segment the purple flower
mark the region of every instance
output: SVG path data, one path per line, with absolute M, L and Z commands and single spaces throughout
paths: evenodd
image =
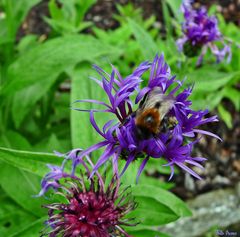
M 185 20 L 182 25 L 183 37 L 177 40 L 177 44 L 179 51 L 183 51 L 187 57 L 191 57 L 196 56 L 200 54 L 198 59 L 197 66 L 201 64 L 203 57 L 206 54 L 208 47 L 212 53 L 216 58 L 218 62 L 222 61 L 227 54 L 228 56 L 228 63 L 231 59 L 231 50 L 230 46 L 224 43 L 224 39 L 218 28 L 218 22 L 216 16 L 209 16 L 205 7 L 202 7 L 196 10 L 193 9 L 189 1 L 185 1 L 182 5 L 182 9 L 184 16 Z M 219 49 L 215 42 L 219 42 L 223 44 L 223 48 Z
M 141 81 L 141 76 L 144 72 L 148 70 L 150 66 L 148 62 L 143 62 L 132 74 L 125 78 L 122 77 L 117 69 L 113 65 L 111 75 L 102 70 L 99 66 L 94 65 L 95 70 L 102 76 L 102 82 L 95 78 L 89 78 L 96 82 L 106 93 L 110 104 L 107 104 L 101 101 L 93 100 L 78 100 L 75 102 L 86 102 L 98 104 L 105 106 L 107 108 L 104 110 L 91 110 L 97 112 L 107 112 L 115 114 L 122 123 L 128 115 L 132 113 L 132 103 L 130 97 L 133 93 L 139 86 Z M 87 111 L 77 108 L 73 109 L 81 111 Z
M 70 178 L 77 179 L 77 177 L 73 174 L 68 174 L 68 173 L 64 171 L 65 167 L 65 163 L 69 160 L 73 160 L 77 158 L 77 155 L 83 150 L 81 149 L 75 149 L 70 152 L 66 154 L 62 154 L 58 152 L 55 152 L 56 155 L 60 157 L 63 157 L 64 159 L 62 164 L 61 167 L 59 166 L 48 164 L 47 165 L 47 166 L 50 170 L 50 172 L 45 175 L 41 182 L 41 186 L 42 188 L 39 194 L 35 196 L 38 196 L 36 197 L 42 196 L 50 189 L 57 190 L 61 187 L 60 180 L 64 178 Z M 81 160 L 80 163 L 84 166 L 86 171 L 90 172 L 85 162 Z M 89 161 L 89 157 L 85 157 L 88 159 Z
M 156 56 L 152 64 L 151 65 L 150 76 L 148 81 L 148 85 L 141 90 L 138 94 L 135 102 L 137 103 L 143 98 L 146 93 L 150 92 L 153 88 L 158 87 L 160 87 L 164 93 L 165 92 L 173 82 L 177 82 L 178 81 L 174 81 L 175 77 L 176 76 L 171 76 L 171 72 L 170 68 L 164 60 L 164 58 L 163 54 L 159 56 L 161 57 Z
M 83 175 L 80 177 L 69 175 L 63 172 L 64 164 L 62 167 L 52 166 L 48 167 L 52 170 L 43 178 L 41 195 L 46 191 L 46 183 L 56 191 L 56 194 L 60 194 L 66 199 L 64 201 L 43 206 L 48 209 L 49 218 L 46 222 L 46 227 L 42 232 L 41 236 L 48 236 L 52 237 L 59 236 L 73 236 L 104 237 L 117 236 L 117 233 L 122 235 L 120 236 L 131 237 L 121 226 L 132 226 L 137 224 L 132 223 L 132 219 L 124 218 L 127 213 L 136 208 L 136 204 L 131 197 L 131 193 L 125 190 L 120 191 L 120 180 L 114 175 L 109 185 L 105 185 L 104 180 L 98 173 L 96 177 L 84 180 Z M 66 155 L 67 160 L 73 156 L 78 156 L 79 151 L 75 150 Z M 88 166 L 83 161 L 84 169 Z M 86 169 L 88 176 L 90 174 L 88 169 Z M 50 184 L 57 183 L 57 187 Z
M 114 113 L 118 121 L 108 121 L 101 130 L 95 120 L 94 114 L 96 110 L 90 111 L 90 121 L 96 132 L 102 136 L 102 141 L 93 145 L 80 153 L 78 157 L 73 158 L 73 167 L 72 174 L 74 174 L 76 168 L 85 156 L 89 155 L 97 149 L 105 148 L 94 167 L 91 175 L 93 175 L 102 165 L 111 160 L 113 165 L 114 171 L 118 174 L 118 162 L 120 158 L 126 161 L 125 166 L 119 175 L 122 175 L 130 164 L 137 159 L 143 159 L 137 175 L 137 179 L 143 170 L 149 159 L 165 159 L 171 167 L 172 171 L 171 178 L 173 174 L 173 165 L 177 165 L 196 177 L 201 178 L 185 164 L 189 164 L 201 167 L 200 163 L 206 159 L 191 157 L 192 148 L 194 144 L 198 142 L 197 134 L 205 134 L 221 139 L 216 135 L 198 128 L 202 124 L 218 121 L 216 116 L 205 118 L 208 112 L 207 110 L 194 111 L 190 108 L 192 103 L 188 98 L 192 92 L 192 87 L 181 89 L 184 81 L 179 81 L 171 74 L 169 66 L 165 63 L 163 55 L 159 56 L 157 55 L 152 63 L 144 63 L 131 75 L 123 79 L 116 73 L 121 82 L 115 88 L 113 97 L 109 100 L 110 104 L 104 105 L 112 109 L 104 111 Z M 147 103 L 153 107 L 154 112 L 160 121 L 158 125 L 157 129 L 153 130 L 151 126 L 139 129 L 138 119 L 142 106 Z M 140 90 L 139 88 L 142 74 L 146 72 L 150 69 L 150 74 L 147 86 Z M 120 90 L 125 95 L 120 100 L 123 106 L 113 110 L 113 106 L 120 98 L 114 95 L 118 95 Z M 135 94 L 135 102 L 140 108 L 133 112 L 132 100 Z M 117 81 L 112 72 L 112 78 L 107 80 L 103 77 L 103 80 L 111 82 Z M 111 94 L 110 90 L 105 90 L 109 99 Z M 102 72 L 102 70 L 98 68 L 98 71 Z M 125 108 L 129 108 L 127 113 Z M 158 109 L 154 108 L 157 104 Z M 88 102 L 91 100 L 84 100 Z M 98 104 L 103 102 L 97 102 Z
M 179 135 L 182 133 L 181 128 L 178 124 L 174 129 L 173 134 L 171 141 L 167 144 L 167 148 L 164 154 L 164 157 L 170 162 L 164 166 L 170 166 L 171 170 L 171 174 L 169 180 L 171 179 L 174 173 L 174 165 L 178 166 L 189 173 L 193 176 L 199 179 L 201 179 L 201 177 L 195 172 L 188 167 L 185 163 L 195 166 L 199 168 L 203 169 L 202 165 L 198 163 L 206 160 L 206 158 L 198 157 L 191 157 L 191 154 L 193 146 L 198 140 L 196 140 L 185 145 L 183 145 L 183 136 Z

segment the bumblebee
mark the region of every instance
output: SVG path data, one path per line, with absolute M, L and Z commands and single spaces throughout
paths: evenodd
M 139 107 L 135 113 L 135 117 L 136 131 L 138 137 L 143 139 L 147 139 L 154 136 L 158 134 L 162 131 L 165 131 L 167 127 L 174 121 L 174 123 L 177 121 L 171 116 L 166 116 L 173 106 L 175 101 L 173 97 L 166 95 L 164 95 L 160 87 L 155 87 L 154 89 L 145 95 L 143 99 L 140 103 Z

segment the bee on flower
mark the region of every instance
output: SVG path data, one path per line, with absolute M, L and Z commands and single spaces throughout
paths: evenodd
M 170 179 L 173 175 L 175 165 L 185 170 L 195 177 L 200 179 L 202 178 L 187 165 L 203 168 L 201 164 L 206 159 L 202 157 L 191 157 L 193 146 L 199 141 L 198 134 L 203 134 L 212 136 L 221 140 L 218 136 L 210 132 L 200 129 L 199 126 L 210 122 L 217 122 L 217 116 L 206 118 L 209 110 L 202 110 L 196 111 L 191 108 L 192 102 L 187 98 L 192 94 L 193 87 L 182 89 L 184 81 L 177 80 L 176 77 L 171 75 L 170 68 L 164 60 L 163 55 L 157 55 L 152 62 L 143 62 L 128 76 L 124 79 L 116 68 L 112 65 L 112 72 L 109 74 L 97 66 L 93 66 L 101 76 L 102 80 L 92 78 L 105 92 L 108 99 L 109 103 L 91 99 L 75 101 L 81 103 L 90 103 L 103 105 L 105 108 L 101 110 L 84 110 L 80 108 L 73 108 L 79 111 L 86 111 L 90 112 L 90 121 L 96 132 L 102 136 L 102 141 L 97 143 L 82 151 L 77 158 L 73 159 L 72 173 L 85 156 L 101 148 L 105 149 L 94 166 L 91 176 L 104 164 L 111 161 L 113 166 L 114 171 L 118 174 L 119 166 L 118 168 L 119 159 L 125 160 L 125 166 L 121 171 L 120 176 L 125 172 L 129 165 L 137 159 L 141 159 L 142 161 L 138 171 L 137 180 L 145 167 L 149 159 L 166 159 L 166 166 L 170 166 L 171 172 Z M 102 129 L 98 126 L 94 116 L 96 112 L 109 113 L 113 114 L 113 120 L 106 122 Z M 147 85 L 141 89 L 142 75 L 150 71 L 150 74 Z M 134 95 L 135 99 L 136 109 L 134 109 Z

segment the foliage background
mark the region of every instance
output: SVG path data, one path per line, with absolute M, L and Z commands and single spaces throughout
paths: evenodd
M 169 0 L 159 1 L 162 9 L 164 27 L 160 29 L 156 24 L 156 15 L 144 20 L 142 16 L 142 9 L 135 9 L 131 3 L 124 6 L 117 5 L 117 13 L 113 16 L 118 23 L 118 27 L 111 29 L 102 29 L 95 26 L 93 22 L 85 20 L 86 14 L 96 2 L 95 0 L 58 0 L 48 0 L 48 6 L 49 14 L 40 16 L 48 26 L 49 32 L 43 35 L 31 33 L 19 35 L 19 31 L 26 23 L 32 8 L 41 2 L 38 0 L 0 0 L 0 7 L 0 147 L 0 197 L 1 201 L 0 212 L 0 236 L 39 236 L 39 232 L 43 227 L 43 223 L 46 218 L 46 211 L 40 206 L 50 201 L 43 198 L 32 198 L 39 192 L 41 179 L 47 172 L 46 163 L 60 164 L 62 160 L 54 155 L 53 150 L 65 153 L 73 148 L 85 148 L 99 140 L 93 131 L 89 123 L 89 115 L 77 112 L 69 108 L 76 99 L 92 98 L 104 100 L 104 95 L 95 86 L 88 76 L 96 76 L 90 65 L 95 63 L 108 71 L 110 67 L 110 62 L 118 68 L 123 76 L 130 74 L 133 68 L 142 61 L 152 60 L 157 52 L 163 53 L 174 74 L 181 80 L 187 75 L 187 84 L 195 83 L 195 91 L 192 97 L 196 109 L 208 108 L 216 111 L 229 129 L 233 127 L 233 116 L 224 102 L 226 98 L 234 107 L 236 111 L 240 110 L 239 80 L 240 76 L 240 57 L 238 44 L 240 40 L 239 28 L 232 23 L 226 23 L 219 13 L 218 17 L 221 31 L 233 42 L 232 47 L 233 57 L 230 64 L 214 64 L 214 60 L 211 55 L 207 55 L 205 64 L 200 68 L 195 68 L 196 58 L 188 59 L 177 51 L 175 40 L 180 34 L 182 16 L 179 11 L 180 1 L 173 1 Z M 172 188 L 174 184 L 160 181 L 144 174 L 141 178 L 139 186 L 133 186 L 133 194 L 142 204 L 134 214 L 143 219 L 141 224 L 133 230 L 134 236 L 156 236 L 158 226 L 171 222 L 183 216 L 189 216 L 190 212 L 183 202 L 166 190 Z M 152 161 L 147 167 L 148 172 L 155 171 L 164 174 L 168 174 L 169 170 Z M 123 178 L 123 184 L 132 184 L 134 179 L 138 163 Z M 99 115 L 96 120 L 102 125 L 107 117 Z M 216 13 L 216 8 L 212 7 L 209 12 Z

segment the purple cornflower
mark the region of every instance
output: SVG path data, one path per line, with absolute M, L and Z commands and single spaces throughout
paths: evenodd
M 182 25 L 183 37 L 177 40 L 177 44 L 179 51 L 183 51 L 186 56 L 191 57 L 196 56 L 200 54 L 197 64 L 198 65 L 202 64 L 203 57 L 206 53 L 208 48 L 210 49 L 212 53 L 216 58 L 218 62 L 222 61 L 227 54 L 228 54 L 227 62 L 231 61 L 231 50 L 230 46 L 225 43 L 222 35 L 219 30 L 217 18 L 214 16 L 209 16 L 205 7 L 202 7 L 196 10 L 193 9 L 189 1 L 185 1 L 182 5 L 182 9 L 184 16 L 185 20 Z M 222 49 L 219 49 L 216 43 L 219 42 L 223 45 Z
M 41 236 L 48 236 L 52 237 L 59 236 L 64 236 L 68 237 L 72 236 L 93 237 L 108 237 L 120 235 L 127 237 L 131 237 L 121 226 L 132 226 L 137 224 L 132 223 L 133 219 L 129 219 L 123 218 L 127 213 L 136 208 L 136 204 L 132 199 L 129 191 L 126 188 L 120 192 L 120 183 L 118 178 L 114 175 L 109 185 L 105 185 L 104 180 L 97 172 L 96 176 L 89 179 L 84 179 L 83 176 L 79 177 L 70 175 L 64 172 L 63 171 L 64 166 L 60 167 L 54 166 L 49 166 L 51 170 L 44 178 L 42 184 L 42 190 L 39 195 L 43 195 L 49 188 L 53 188 L 56 192 L 65 198 L 65 201 L 46 205 L 44 207 L 48 209 L 49 218 L 46 222 L 46 227 L 42 232 Z M 67 155 L 67 159 L 78 156 L 78 150 L 74 150 Z M 89 177 L 90 173 L 86 164 L 82 162 L 88 175 Z
M 75 102 L 86 102 L 98 104 L 105 106 L 107 108 L 104 110 L 90 110 L 96 112 L 109 112 L 115 114 L 122 123 L 128 115 L 132 113 L 132 103 L 130 97 L 140 85 L 141 79 L 142 74 L 149 69 L 150 65 L 148 62 L 143 62 L 132 74 L 127 77 L 123 79 L 118 70 L 112 65 L 112 71 L 111 75 L 110 75 L 104 71 L 99 67 L 95 65 L 93 66 L 96 71 L 101 75 L 103 81 L 100 81 L 95 78 L 89 78 L 95 81 L 105 92 L 108 97 L 110 105 L 101 101 L 93 100 L 78 100 Z M 75 110 L 84 111 L 90 111 L 88 110 L 84 110 L 75 108 Z
M 192 87 L 181 90 L 184 82 L 176 80 L 175 76 L 171 76 L 171 72 L 169 66 L 165 63 L 163 55 L 159 56 L 157 55 L 152 63 L 143 63 L 129 76 L 124 79 L 114 67 L 110 75 L 97 68 L 102 77 L 102 82 L 95 80 L 106 92 L 109 99 L 110 105 L 104 103 L 106 110 L 102 111 L 115 114 L 118 121 L 110 120 L 100 129 L 95 121 L 94 114 L 96 110 L 90 111 L 90 121 L 96 132 L 102 136 L 103 140 L 81 152 L 77 158 L 73 160 L 73 175 L 77 166 L 82 159 L 94 151 L 104 147 L 105 149 L 95 165 L 93 169 L 92 175 L 97 171 L 99 167 L 111 159 L 113 164 L 114 171 L 118 174 L 118 159 L 126 160 L 125 166 L 121 172 L 122 175 L 129 165 L 136 159 L 142 159 L 137 176 L 138 179 L 149 159 L 165 159 L 172 170 L 170 179 L 174 173 L 174 164 L 184 169 L 196 178 L 200 178 L 195 172 L 186 166 L 187 163 L 199 167 L 203 167 L 197 162 L 202 162 L 206 158 L 196 157 L 191 157 L 192 146 L 199 141 L 196 134 L 206 134 L 220 139 L 218 136 L 207 131 L 199 129 L 198 126 L 206 123 L 218 121 L 216 115 L 206 119 L 207 110 L 195 111 L 191 109 L 191 102 L 188 98 L 192 92 Z M 139 134 L 139 128 L 137 124 L 137 114 L 139 110 L 134 111 L 131 100 L 135 94 L 135 102 L 139 108 L 145 103 L 147 97 L 153 94 L 156 99 L 156 104 L 161 107 L 170 106 L 165 112 L 164 116 L 156 133 L 144 134 Z M 140 90 L 141 75 L 150 69 L 150 75 L 147 86 Z M 85 102 L 96 102 L 93 100 L 85 100 Z M 120 90 L 122 96 L 118 97 Z M 97 101 L 98 104 L 103 104 L 102 102 Z M 119 101 L 122 106 L 119 108 Z

